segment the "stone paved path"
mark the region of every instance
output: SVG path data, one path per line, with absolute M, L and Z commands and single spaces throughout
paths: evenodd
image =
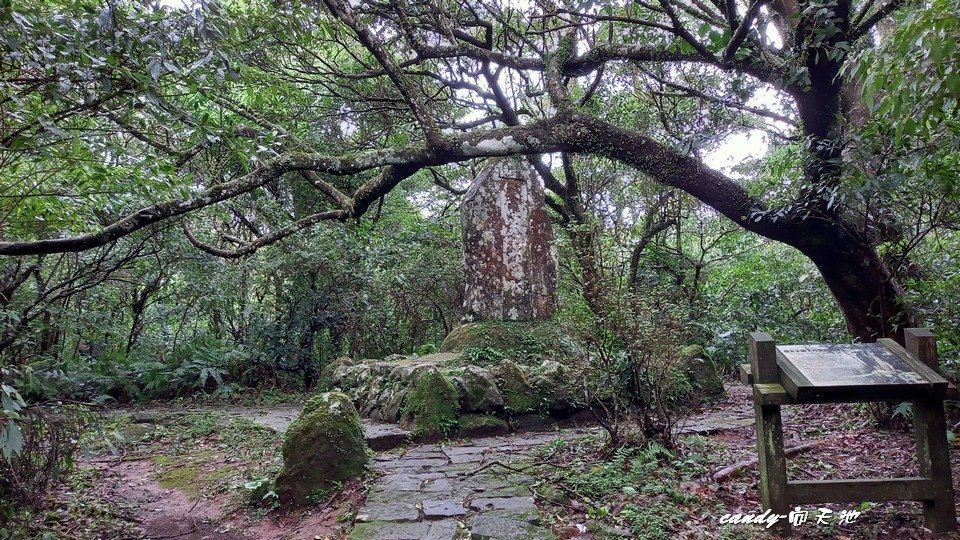
M 125 414 L 131 414 L 135 422 L 154 422 L 160 414 L 184 414 L 200 412 L 219 412 L 228 417 L 245 418 L 283 434 L 302 409 L 302 405 L 295 405 L 280 405 L 257 407 L 197 408 L 187 411 L 163 409 L 159 409 L 143 411 L 127 411 L 119 409 L 110 413 L 114 415 Z M 379 423 L 364 419 L 365 436 L 368 446 L 375 451 L 391 449 L 407 442 L 411 436 L 410 432 L 395 424 Z
M 535 505 L 531 486 L 536 479 L 522 473 L 522 469 L 534 459 L 533 449 L 560 438 L 571 438 L 583 436 L 592 430 L 576 429 L 559 432 L 514 434 L 507 436 L 475 439 L 459 445 L 443 445 L 429 444 L 413 446 L 402 453 L 382 454 L 376 458 L 374 468 L 378 476 L 370 490 L 364 507 L 358 512 L 356 525 L 349 538 L 353 540 L 442 540 L 465 539 L 488 540 L 545 540 L 555 538 L 549 530 L 540 524 L 541 516 Z M 517 472 L 495 464 L 499 462 L 521 471 Z
M 365 505 L 358 513 L 349 540 L 546 540 L 556 538 L 543 524 L 531 490 L 536 480 L 521 470 L 535 458 L 533 449 L 560 438 L 575 438 L 600 429 L 568 429 L 557 431 L 527 431 L 504 436 L 480 438 L 454 444 L 424 444 L 395 448 L 409 441 L 409 433 L 398 426 L 364 421 L 368 444 L 378 453 L 374 465 L 376 478 L 369 491 Z M 742 407 L 724 410 L 709 410 L 691 417 L 676 427 L 678 434 L 706 433 L 753 425 L 752 410 Z M 233 407 L 214 409 L 229 416 L 244 417 L 283 433 L 300 412 L 300 404 L 257 407 Z M 133 411 L 135 421 L 152 421 L 157 413 L 170 411 Z M 518 420 L 515 429 L 545 429 L 545 422 L 535 422 L 528 426 Z M 493 463 L 499 462 L 521 471 L 513 471 Z

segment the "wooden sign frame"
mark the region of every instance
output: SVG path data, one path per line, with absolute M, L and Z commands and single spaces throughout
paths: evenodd
M 939 375 L 935 336 L 925 329 L 905 329 L 905 348 L 890 339 L 878 339 L 879 346 L 894 356 L 918 376 L 911 375 L 909 384 L 879 384 L 877 389 L 866 383 L 815 385 L 791 362 L 789 348 L 784 354 L 767 332 L 751 333 L 749 337 L 750 364 L 740 366 L 741 381 L 753 386 L 762 506 L 766 510 L 786 516 L 792 505 L 829 502 L 897 501 L 910 500 L 924 502 L 924 525 L 934 532 L 956 531 L 957 522 L 943 402 L 945 397 L 956 397 L 957 389 Z M 919 476 L 915 477 L 835 480 L 791 481 L 787 479 L 787 467 L 784 449 L 781 406 L 808 403 L 891 401 L 911 399 L 915 429 Z M 788 535 L 791 527 L 788 519 L 780 519 L 775 526 L 778 533 Z M 877 345 L 867 344 L 860 347 L 871 347 L 878 353 Z
M 935 371 L 913 357 L 895 341 L 883 338 L 875 344 L 790 346 L 776 347 L 777 365 L 781 384 L 797 403 L 856 402 L 878 400 L 910 400 L 928 397 L 944 397 L 949 383 Z M 836 362 L 854 363 L 863 357 L 888 368 L 881 377 L 855 374 L 849 375 L 838 369 L 833 370 L 836 381 L 819 381 L 814 377 L 816 366 L 811 367 L 799 363 L 792 351 L 803 348 L 809 350 L 804 352 L 805 360 L 826 362 L 833 356 Z

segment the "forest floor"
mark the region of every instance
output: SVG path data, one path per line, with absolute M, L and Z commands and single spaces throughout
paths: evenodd
M 670 537 L 683 538 L 763 538 L 768 536 L 762 525 L 722 525 L 719 521 L 724 514 L 760 514 L 761 509 L 751 390 L 747 386 L 728 384 L 726 396 L 688 418 L 685 425 L 700 433 L 679 436 L 679 453 L 624 450 L 603 460 L 595 457 L 603 452 L 595 446 L 572 447 L 541 474 L 544 482 L 560 486 L 566 493 L 556 501 L 541 501 L 540 508 L 556 518 L 554 530 L 562 531 L 581 524 L 608 532 L 594 537 L 611 538 L 618 534 L 637 539 Z M 796 451 L 788 460 L 788 478 L 800 480 L 918 476 L 912 424 L 901 411 L 890 426 L 878 429 L 864 405 L 838 405 L 833 404 L 783 407 L 785 448 Z M 960 534 L 936 535 L 924 530 L 920 502 L 804 505 L 801 509 L 809 512 L 807 521 L 794 529 L 794 538 L 878 539 L 960 538 Z M 960 462 L 954 445 L 951 457 L 955 492 L 960 493 Z M 844 512 L 860 512 L 851 523 L 840 524 L 840 515 Z M 817 524 L 819 514 L 825 523 Z
M 378 453 L 372 476 L 302 510 L 284 513 L 250 500 L 279 468 L 280 435 L 299 410 L 296 404 L 272 404 L 257 406 L 163 405 L 109 418 L 110 431 L 124 435 L 91 440 L 96 451 L 82 457 L 78 471 L 57 496 L 56 509 L 37 517 L 36 530 L 46 530 L 55 538 L 230 540 L 234 539 L 421 538 L 432 530 L 442 538 L 468 537 L 465 525 L 476 527 L 477 516 L 500 505 L 512 506 L 525 517 L 488 515 L 487 521 L 505 527 L 491 535 L 474 530 L 474 538 L 649 538 L 766 538 L 762 525 L 721 525 L 721 515 L 760 513 L 755 444 L 750 393 L 746 387 L 731 384 L 725 397 L 698 410 L 682 424 L 677 453 L 656 446 L 611 452 L 604 449 L 602 432 L 597 429 L 515 434 L 503 437 L 445 442 L 440 445 L 410 445 Z M 873 426 L 862 408 L 844 405 L 784 406 L 785 446 L 800 450 L 787 461 L 791 479 L 890 477 L 916 475 L 912 427 L 901 418 L 884 430 Z M 808 522 L 795 528 L 796 538 L 934 538 L 922 528 L 922 509 L 914 502 L 821 506 L 832 511 L 829 525 L 815 525 L 819 505 L 802 508 L 811 511 Z M 853 523 L 838 524 L 841 511 L 860 511 Z M 953 452 L 953 479 L 959 493 L 960 461 Z M 412 506 L 394 515 L 384 511 L 383 503 Z M 515 537 L 510 531 L 517 524 L 536 527 Z M 434 486 L 440 481 L 451 492 L 438 497 Z M 402 488 L 411 476 L 421 479 L 415 488 Z
M 94 500 L 109 509 L 110 520 L 101 523 L 107 529 L 63 537 L 211 540 L 302 538 L 306 539 L 339 537 L 352 517 L 349 513 L 363 498 L 363 484 L 359 481 L 346 486 L 331 498 L 303 510 L 283 513 L 273 509 L 269 499 L 262 503 L 253 499 L 263 496 L 259 490 L 279 470 L 281 434 L 300 409 L 295 405 L 273 405 L 264 407 L 183 410 L 179 407 L 156 407 L 130 414 L 110 415 L 108 440 L 97 440 L 100 451 L 80 458 L 80 476 L 88 478 L 82 487 L 68 492 L 67 497 Z

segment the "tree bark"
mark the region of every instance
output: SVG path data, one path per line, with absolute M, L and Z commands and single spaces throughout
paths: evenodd
M 869 239 L 861 237 L 838 223 L 830 226 L 814 226 L 810 234 L 799 237 L 793 244 L 816 265 L 828 287 L 834 296 L 846 320 L 848 332 L 860 341 L 871 342 L 882 337 L 891 337 L 902 343 L 904 330 L 911 322 L 908 313 L 903 304 L 903 291 L 880 257 L 875 246 Z

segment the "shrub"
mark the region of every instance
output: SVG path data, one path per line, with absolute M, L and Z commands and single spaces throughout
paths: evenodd
M 5 402 L 4 413 L 7 418 L 4 455 L 0 463 L 0 504 L 8 506 L 0 509 L 0 515 L 22 507 L 40 509 L 51 490 L 74 465 L 74 456 L 82 433 L 97 421 L 97 415 L 84 405 L 28 405 L 21 407 L 12 418 L 6 408 L 9 404 Z

